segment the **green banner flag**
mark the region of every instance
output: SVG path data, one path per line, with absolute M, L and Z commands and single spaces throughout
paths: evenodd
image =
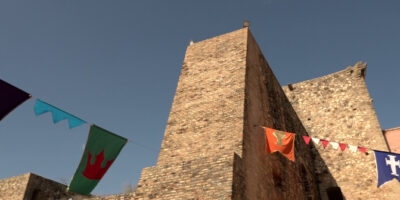
M 69 191 L 74 192 L 80 194 L 89 195 L 114 161 L 126 143 L 127 139 L 110 132 L 95 125 L 91 125 L 88 138 L 84 152 L 78 168 L 75 173 L 68 188 Z

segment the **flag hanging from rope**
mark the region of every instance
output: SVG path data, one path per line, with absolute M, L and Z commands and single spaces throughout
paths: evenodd
M 294 161 L 295 161 L 294 152 L 294 146 L 295 134 L 281 131 L 265 127 L 266 141 L 266 152 L 268 153 L 272 153 L 276 151 L 278 151 L 288 158 L 289 160 Z
M 36 115 L 37 116 L 45 113 L 50 112 L 52 113 L 53 121 L 53 123 L 57 123 L 65 119 L 68 119 L 69 123 L 69 128 L 71 129 L 75 127 L 79 126 L 85 123 L 87 123 L 81 119 L 70 114 L 56 107 L 49 104 L 38 99 L 37 100 L 34 107 L 34 111 Z
M 90 129 L 88 138 L 84 152 L 78 168 L 75 173 L 67 190 L 77 193 L 87 195 L 92 191 L 109 168 L 116 158 L 126 143 L 127 139 L 110 132 L 95 125 L 92 125 Z
M 1 120 L 8 114 L 17 107 L 25 101 L 30 98 L 30 95 L 24 91 L 0 79 L 0 120 Z
M 306 136 L 302 136 L 306 144 L 309 145 L 311 138 L 312 137 Z
M 346 149 L 347 145 L 348 144 L 340 143 L 339 144 L 339 145 L 342 151 L 344 151 Z
M 395 178 L 399 181 L 400 181 L 400 175 L 399 177 L 400 171 L 400 154 L 396 154 L 387 152 L 385 152 L 374 150 L 376 161 L 378 179 L 378 183 L 377 186 L 379 187 L 385 183 Z
M 320 140 L 321 139 L 317 138 L 312 137 L 312 141 L 317 145 L 320 141 Z

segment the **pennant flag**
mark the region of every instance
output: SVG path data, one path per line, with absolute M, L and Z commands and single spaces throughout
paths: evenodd
M 323 145 L 324 149 L 326 148 L 329 143 L 329 141 L 325 140 L 320 140 Z
M 309 145 L 309 143 L 311 139 L 311 137 L 307 136 L 302 136 L 306 144 Z
M 334 149 L 338 149 L 339 145 L 339 143 L 335 142 L 330 142 L 330 144 Z
M 24 91 L 11 85 L 4 81 L 0 79 L 0 120 L 1 120 L 8 114 L 17 107 L 31 97 L 30 96 L 30 95 Z
M 374 150 L 376 161 L 378 178 L 378 182 L 377 187 L 379 187 L 383 184 L 395 178 L 400 182 L 400 175 L 399 177 L 400 169 L 400 155 L 398 154 L 391 153 Z
M 319 138 L 314 138 L 313 136 L 312 141 L 316 144 L 318 144 L 320 140 Z
M 266 128 L 265 126 L 266 136 L 266 152 L 268 153 L 272 153 L 276 151 L 280 152 L 290 160 L 295 162 L 294 151 L 294 146 L 295 134 L 276 130 L 274 129 Z
M 351 152 L 354 153 L 357 151 L 357 146 L 352 145 L 348 145 Z
M 38 99 L 37 100 L 34 109 L 34 111 L 36 115 L 37 116 L 47 112 L 52 112 L 53 122 L 56 123 L 65 119 L 68 119 L 69 121 L 69 128 L 71 129 L 75 127 L 79 126 L 85 123 L 87 123 L 81 119 L 70 114 L 64 111 Z
M 109 168 L 116 158 L 126 143 L 127 139 L 110 132 L 99 127 L 95 125 L 91 125 L 88 138 L 84 152 L 78 168 L 75 173 L 67 190 L 77 193 L 85 195 L 89 195 Z
M 346 148 L 347 144 L 339 143 L 339 145 L 342 151 L 344 151 Z
M 366 153 L 366 148 L 364 147 L 358 147 L 358 150 L 364 153 Z

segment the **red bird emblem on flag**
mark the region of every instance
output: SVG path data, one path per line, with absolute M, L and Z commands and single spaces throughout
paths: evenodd
M 104 150 L 102 151 L 97 156 L 96 154 L 96 158 L 94 164 L 92 164 L 90 163 L 92 156 L 92 155 L 89 150 L 88 153 L 88 157 L 86 166 L 84 172 L 83 170 L 83 175 L 87 178 L 91 180 L 100 180 L 104 175 L 108 169 L 112 164 L 114 160 L 110 160 L 106 162 L 106 166 L 103 168 L 101 168 L 101 166 L 104 160 Z

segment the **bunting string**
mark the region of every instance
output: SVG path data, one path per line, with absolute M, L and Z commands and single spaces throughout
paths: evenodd
M 293 133 L 293 134 L 301 136 L 306 144 L 309 145 L 311 140 L 315 145 L 316 145 L 320 144 L 320 142 L 325 150 L 328 146 L 329 145 L 334 149 L 336 150 L 340 148 L 341 151 L 345 151 L 345 149 L 347 149 L 353 153 L 355 153 L 358 151 L 359 151 L 366 154 L 368 150 L 369 151 L 380 151 L 382 150 L 377 150 L 370 148 L 354 145 L 338 142 L 330 141 L 325 139 L 321 139 L 316 137 L 312 137 L 303 135 L 298 135 L 300 134 Z M 254 125 L 254 127 L 259 127 L 265 129 L 266 127 L 258 125 Z M 384 152 L 386 151 L 381 151 Z
M 343 151 L 348 147 L 349 151 L 355 153 L 358 151 L 362 152 L 367 155 L 367 149 L 373 151 L 375 156 L 376 163 L 377 177 L 378 178 L 377 183 L 378 188 L 384 184 L 392 180 L 393 179 L 397 179 L 400 183 L 400 177 L 396 168 L 400 168 L 400 154 L 389 152 L 381 151 L 359 146 L 342 143 L 335 142 L 308 136 L 301 135 L 306 145 L 309 145 L 312 140 L 317 146 L 320 141 L 324 149 L 330 144 L 336 151 L 339 147 Z M 294 144 L 295 136 L 300 134 L 286 132 L 266 127 L 254 125 L 254 127 L 260 127 L 264 129 L 266 142 L 265 145 L 266 149 L 266 153 L 269 154 L 276 152 L 280 152 L 284 156 L 291 161 L 295 162 L 294 149 Z
M 142 148 L 152 151 L 157 151 L 146 145 L 127 139 L 93 124 L 89 122 L 90 128 L 88 138 L 80 163 L 68 188 L 69 191 L 88 195 L 94 188 L 112 164 L 126 143 L 131 143 Z M 254 125 L 254 127 L 260 127 L 266 130 L 266 152 L 270 153 L 278 151 L 285 155 L 288 159 L 294 162 L 294 145 L 295 135 L 302 136 L 304 142 L 308 145 L 312 142 L 317 146 L 320 142 L 325 150 L 329 145 L 336 150 L 340 147 L 341 151 L 345 151 L 347 149 L 353 153 L 359 151 L 365 154 L 370 150 L 374 151 L 377 162 L 378 178 L 378 187 L 395 177 L 400 181 L 399 175 L 397 174 L 396 167 L 400 167 L 400 154 L 396 154 L 355 145 L 331 141 L 299 134 L 280 131 L 262 126 Z M 0 98 L 2 102 L 0 105 L 0 121 L 17 107 L 33 96 L 20 89 L 0 79 Z M 52 112 L 53 123 L 57 123 L 63 120 L 68 120 L 70 129 L 79 126 L 88 122 L 39 99 L 37 99 L 33 110 L 36 116 L 41 115 L 48 112 Z
M 12 85 L 1 79 L 0 80 L 0 97 L 1 101 L 0 108 L 0 121 L 7 115 L 10 113 L 20 105 L 29 99 L 37 99 L 34 108 L 34 112 L 36 116 L 38 116 L 48 112 L 52 112 L 53 123 L 57 123 L 63 120 L 67 119 L 69 124 L 69 128 L 71 129 L 75 127 L 79 126 L 88 122 L 69 113 L 46 102 L 45 102 L 38 98 L 36 98 L 30 94 Z M 128 143 L 131 143 L 141 148 L 157 152 L 155 149 L 147 145 L 128 139 Z M 89 123 L 90 127 L 94 123 Z
M 95 125 L 94 124 L 81 119 L 61 109 L 43 101 L 33 96 L 29 96 L 33 99 L 36 99 L 36 101 L 34 109 L 35 115 L 37 116 L 50 112 L 52 113 L 53 121 L 53 123 L 57 123 L 63 120 L 67 119 L 69 124 L 69 128 L 71 129 L 84 124 L 88 123 L 90 127 L 91 126 Z M 127 138 L 128 140 L 127 144 L 128 143 L 130 143 L 139 147 L 143 149 L 149 150 L 154 152 L 158 152 L 158 151 L 154 149 L 154 148 L 135 141 L 131 139 Z
M 127 139 L 93 124 L 94 123 L 89 123 L 90 127 L 88 138 L 80 163 L 67 189 L 69 191 L 85 195 L 89 195 L 107 171 L 119 154 L 122 149 L 128 141 Z M 0 79 L 0 97 L 1 101 L 0 108 L 0 121 L 12 111 L 24 102 L 32 97 L 32 95 Z M 60 109 L 35 97 L 36 101 L 34 108 L 34 112 L 36 116 L 41 115 L 48 112 L 52 113 L 53 123 L 57 123 L 63 120 L 68 120 L 70 130 L 71 129 L 86 123 L 86 121 Z M 145 149 L 153 151 L 153 149 L 148 147 L 145 145 L 129 140 L 129 142 Z

